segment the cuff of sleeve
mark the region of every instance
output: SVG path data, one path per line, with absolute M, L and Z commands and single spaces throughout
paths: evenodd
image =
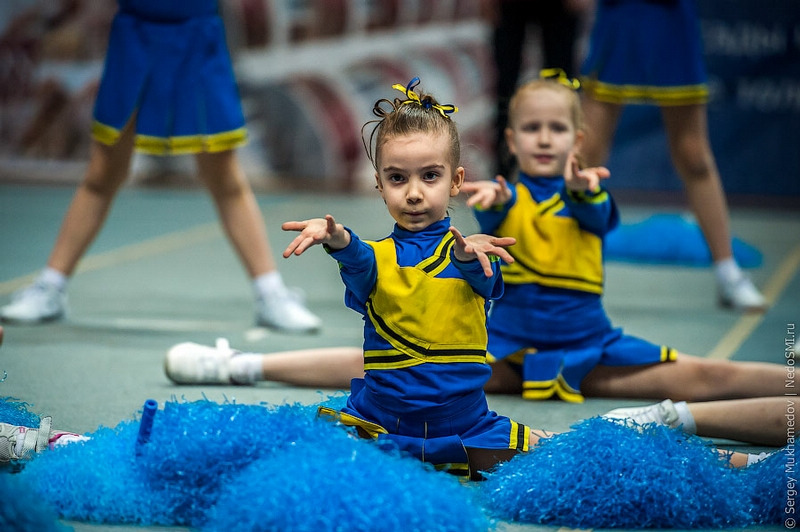
M 569 199 L 577 203 L 598 203 L 606 200 L 607 192 L 601 187 L 600 187 L 594 191 L 579 191 L 567 190 L 567 194 Z

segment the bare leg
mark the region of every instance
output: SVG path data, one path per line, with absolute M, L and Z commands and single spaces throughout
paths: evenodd
M 618 122 L 622 109 L 620 105 L 597 101 L 586 95 L 582 101 L 582 106 L 584 115 L 586 135 L 580 150 L 582 162 L 585 166 L 602 166 L 607 162 Z
M 116 194 L 127 176 L 134 145 L 135 132 L 132 121 L 124 130 L 118 142 L 111 147 L 95 141 L 91 143 L 89 165 L 83 181 L 76 192 L 62 224 L 60 231 L 48 261 L 48 266 L 61 272 L 66 276 L 72 275 L 77 264 L 98 233 L 106 218 Z
M 507 362 L 500 360 L 491 364 L 492 368 L 492 373 L 490 378 L 485 385 L 484 389 L 486 393 L 499 394 L 516 394 L 522 392 L 522 378 Z
M 708 135 L 707 117 L 705 105 L 662 107 L 661 111 L 668 139 L 672 161 L 685 186 L 689 205 L 697 220 L 708 244 L 714 261 L 730 258 L 732 254 L 728 207 Z
M 238 161 L 235 151 L 231 150 L 219 153 L 199 153 L 196 157 L 199 176 L 208 189 L 214 200 L 223 227 L 251 279 L 277 269 L 272 253 L 261 213 L 251 188 Z
M 776 446 L 786 445 L 788 433 L 787 413 L 798 408 L 797 401 L 792 402 L 786 397 L 768 397 L 747 399 L 690 403 L 688 405 L 697 426 L 697 435 L 706 437 L 731 439 L 763 445 Z
M 334 347 L 325 348 L 288 351 L 265 354 L 262 358 L 262 372 L 263 380 L 275 381 L 297 386 L 349 389 L 351 379 L 364 377 L 363 352 L 360 347 Z
M 588 397 L 618 397 L 661 400 L 668 398 L 674 401 L 705 401 L 742 398 L 780 396 L 784 394 L 784 368 L 777 364 L 754 362 L 734 362 L 722 360 L 712 360 L 679 353 L 677 361 L 641 366 L 596 366 L 581 383 L 582 393 Z

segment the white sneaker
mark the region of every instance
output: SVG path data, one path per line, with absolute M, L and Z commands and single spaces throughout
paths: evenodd
M 215 347 L 211 347 L 189 342 L 181 343 L 172 347 L 166 354 L 164 366 L 167 377 L 177 384 L 237 384 L 231 380 L 229 364 L 231 358 L 239 352 L 231 349 L 227 340 L 223 338 L 218 338 Z
M 256 302 L 256 321 L 258 325 L 288 332 L 309 333 L 318 331 L 322 325 L 321 319 L 315 315 L 304 306 L 302 298 L 297 292 L 287 290 L 282 294 L 267 298 L 259 297 Z
M 677 410 L 674 404 L 671 400 L 667 399 L 659 403 L 641 407 L 632 407 L 615 409 L 601 416 L 606 419 L 625 420 L 632 421 L 640 425 L 652 423 L 675 428 L 681 424 Z
M 65 292 L 49 284 L 38 282 L 14 293 L 12 297 L 12 302 L 0 309 L 0 320 L 8 322 L 25 323 L 34 324 L 59 319 L 65 315 L 67 308 L 67 297 Z
M 747 276 L 743 276 L 733 281 L 724 281 L 718 283 L 718 287 L 719 301 L 721 306 L 737 310 L 748 311 L 764 311 L 768 307 L 764 297 Z

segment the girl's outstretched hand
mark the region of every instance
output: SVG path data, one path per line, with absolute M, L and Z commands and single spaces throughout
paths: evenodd
M 482 209 L 488 209 L 497 205 L 502 205 L 508 202 L 511 198 L 511 191 L 505 177 L 498 175 L 495 182 L 491 180 L 469 181 L 463 183 L 461 189 L 462 192 L 469 194 L 466 205 L 471 208 L 477 206 Z
M 287 246 L 283 253 L 283 258 L 288 258 L 293 254 L 298 256 L 313 245 L 326 244 L 333 249 L 342 249 L 350 243 L 350 234 L 341 224 L 337 224 L 331 215 L 326 215 L 325 218 L 319 218 L 302 221 L 291 221 L 283 223 L 281 227 L 283 231 L 297 231 L 301 233 Z
M 457 228 L 452 226 L 448 229 L 455 236 L 456 242 L 454 248 L 454 256 L 460 261 L 465 262 L 478 259 L 483 268 L 484 272 L 487 277 L 491 277 L 493 272 L 489 255 L 493 255 L 498 257 L 509 263 L 513 263 L 514 259 L 505 248 L 515 244 L 517 239 L 510 237 L 499 237 L 483 234 L 476 234 L 465 237 L 461 234 Z
M 573 152 L 568 159 L 564 175 L 565 186 L 570 190 L 577 192 L 587 191 L 591 192 L 595 192 L 599 190 L 601 181 L 610 177 L 610 171 L 604 167 L 593 167 L 580 169 L 577 159 Z

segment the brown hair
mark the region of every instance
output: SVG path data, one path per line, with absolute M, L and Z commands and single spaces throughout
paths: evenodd
M 374 168 L 378 171 L 381 147 L 387 139 L 416 132 L 429 133 L 439 133 L 448 135 L 450 140 L 450 157 L 453 168 L 457 167 L 460 160 L 460 142 L 457 127 L 447 114 L 458 109 L 453 106 L 441 106 L 432 95 L 422 93 L 418 96 L 410 89 L 414 87 L 410 84 L 405 90 L 410 99 L 380 99 L 374 104 L 373 113 L 379 119 L 366 122 L 361 128 L 362 140 L 368 156 Z M 367 138 L 364 133 L 370 124 L 375 125 Z M 394 88 L 403 87 L 395 84 Z

